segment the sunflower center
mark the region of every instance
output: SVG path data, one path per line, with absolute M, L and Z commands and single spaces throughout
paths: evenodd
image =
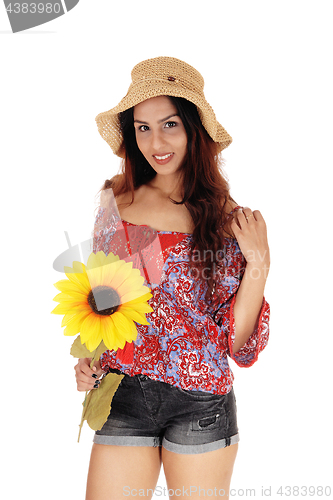
M 88 298 L 88 303 L 94 313 L 101 315 L 111 315 L 115 313 L 119 307 L 120 303 L 120 298 L 116 290 L 108 286 L 97 286 L 92 289 L 89 293 Z

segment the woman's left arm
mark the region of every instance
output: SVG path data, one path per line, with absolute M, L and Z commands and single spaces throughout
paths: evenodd
M 270 258 L 267 234 L 266 224 L 261 214 L 258 210 L 252 211 L 246 207 L 235 212 L 233 221 L 230 226 L 238 242 L 241 251 L 246 261 L 246 268 L 241 283 L 237 292 L 234 307 L 235 333 L 235 337 L 233 345 L 233 353 L 236 353 L 247 341 L 257 326 L 260 313 L 263 301 L 265 285 L 270 265 Z

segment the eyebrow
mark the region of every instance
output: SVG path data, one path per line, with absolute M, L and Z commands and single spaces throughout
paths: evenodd
M 173 114 L 171 115 L 170 115 L 165 118 L 158 121 L 158 123 L 161 123 L 171 118 L 171 117 L 178 116 L 180 115 L 177 114 Z M 139 123 L 143 124 L 148 125 L 148 123 L 143 121 L 138 120 L 134 120 L 134 123 Z

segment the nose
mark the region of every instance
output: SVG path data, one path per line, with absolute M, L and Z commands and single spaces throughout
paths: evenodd
M 156 131 L 152 131 L 151 136 L 151 147 L 155 154 L 161 152 L 161 148 L 165 145 L 165 139 L 163 136 L 163 132 L 159 130 L 154 130 Z

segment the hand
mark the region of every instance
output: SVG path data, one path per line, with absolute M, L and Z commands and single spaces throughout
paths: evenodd
M 241 251 L 248 265 L 254 269 L 263 270 L 267 276 L 270 264 L 269 246 L 268 245 L 266 224 L 259 210 L 255 210 L 253 213 L 247 206 L 245 208 L 238 210 L 234 213 L 234 219 L 231 224 L 231 228 L 238 242 Z
M 100 382 L 98 379 L 104 372 L 101 368 L 99 360 L 95 361 L 93 369 L 90 368 L 91 358 L 80 358 L 77 365 L 74 367 L 77 386 L 77 391 L 88 391 L 95 388 L 98 388 Z

